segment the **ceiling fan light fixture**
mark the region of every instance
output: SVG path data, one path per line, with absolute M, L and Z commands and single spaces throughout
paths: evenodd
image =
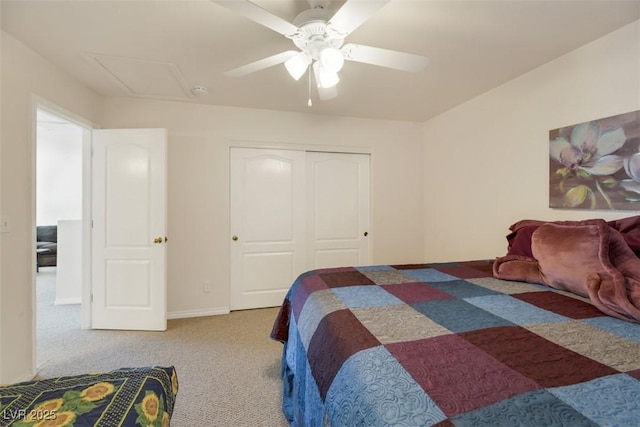
M 326 89 L 336 86 L 340 79 L 337 73 L 329 70 L 325 69 L 319 61 L 316 61 L 313 66 L 314 73 L 318 87 Z
M 336 85 L 340 80 L 339 74 L 346 60 L 409 72 L 418 72 L 424 69 L 427 63 L 427 58 L 417 55 L 398 51 L 351 43 L 344 44 L 345 38 L 358 28 L 380 9 L 392 0 L 342 0 L 339 9 L 334 13 L 327 8 L 332 0 L 307 0 L 311 8 L 300 13 L 290 22 L 281 18 L 258 5 L 255 0 L 211 0 L 216 3 L 290 39 L 299 50 L 288 50 L 236 68 L 223 73 L 228 76 L 238 77 L 283 63 L 288 72 L 295 80 L 299 80 L 305 72 L 309 72 L 309 86 L 313 77 L 315 77 L 320 100 L 334 99 L 337 95 Z
M 291 77 L 298 81 L 304 74 L 312 60 L 311 57 L 304 52 L 300 52 L 300 53 L 294 56 L 289 59 L 284 63 L 285 67 L 291 76 Z
M 324 69 L 335 73 L 339 72 L 342 68 L 344 63 L 344 58 L 343 53 L 339 50 L 335 48 L 331 47 L 326 47 L 320 51 L 319 60 Z

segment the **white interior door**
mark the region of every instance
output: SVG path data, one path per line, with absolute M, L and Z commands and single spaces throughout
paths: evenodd
M 280 305 L 287 290 L 294 279 L 303 271 L 305 263 L 304 255 L 305 215 L 304 182 L 305 153 L 301 151 L 232 148 L 230 153 L 231 171 L 231 198 L 230 202 L 231 232 L 231 309 L 241 309 L 274 306 Z
M 306 157 L 307 219 L 307 269 L 320 268 L 365 265 L 370 262 L 369 238 L 370 212 L 369 190 L 370 186 L 369 155 L 365 154 L 331 153 L 323 152 L 308 152 Z
M 92 328 L 103 329 L 166 330 L 166 161 L 167 137 L 165 129 L 125 129 L 121 130 L 93 130 L 92 197 Z

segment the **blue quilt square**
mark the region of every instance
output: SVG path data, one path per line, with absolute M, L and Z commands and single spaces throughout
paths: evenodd
M 520 427 L 527 427 L 550 426 L 594 427 L 594 423 L 576 410 L 545 390 L 534 390 L 496 403 L 485 407 L 452 417 L 451 420 L 456 427 L 497 426 L 507 426 L 516 425 Z M 513 424 L 516 419 L 518 424 Z
M 344 364 L 336 376 L 328 392 L 326 399 L 326 406 L 329 417 L 334 425 L 347 426 L 373 426 L 382 424 L 390 426 L 413 425 L 433 425 L 446 419 L 445 414 L 414 380 L 398 361 L 382 345 L 355 353 Z
M 616 374 L 599 378 L 586 382 L 573 385 L 549 389 L 549 391 L 563 401 L 570 405 L 600 426 L 636 426 L 640 417 L 640 381 L 625 374 Z
M 511 296 L 502 295 L 496 295 L 470 298 L 466 298 L 465 301 L 493 314 L 516 324 L 521 325 L 539 323 L 561 322 L 569 320 L 567 317 L 545 310 L 531 304 L 529 304 Z
M 599 318 L 584 319 L 583 322 L 608 332 L 617 336 L 629 339 L 636 342 L 640 343 L 640 328 L 638 324 L 607 316 L 597 317 Z
M 490 295 L 503 295 L 502 293 L 494 291 L 488 288 L 474 284 L 464 280 L 456 279 L 451 281 L 435 282 L 430 282 L 429 285 L 435 288 L 460 298 L 466 298 Z
M 348 308 L 375 307 L 393 305 L 404 304 L 402 301 L 378 286 L 368 286 L 354 286 L 339 288 L 333 288 L 332 290 Z
M 431 268 L 426 268 L 422 269 L 412 269 L 402 270 L 402 273 L 408 276 L 413 278 L 417 281 L 430 283 L 435 282 L 440 282 L 458 280 L 458 278 L 441 272 Z
M 434 321 L 455 333 L 459 333 L 486 328 L 504 326 L 515 326 L 512 322 L 497 316 L 463 300 L 457 299 L 442 299 L 422 302 L 410 305 L 415 309 Z M 455 316 L 451 315 L 455 312 Z

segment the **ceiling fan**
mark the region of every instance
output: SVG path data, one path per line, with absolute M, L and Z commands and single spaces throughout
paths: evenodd
M 277 16 L 248 0 L 211 0 L 216 3 L 274 31 L 292 40 L 298 50 L 288 50 L 239 67 L 225 72 L 227 76 L 239 77 L 283 63 L 289 73 L 295 80 L 299 80 L 311 66 L 318 89 L 320 100 L 327 100 L 337 96 L 338 73 L 341 69 L 345 60 L 364 63 L 411 72 L 418 72 L 426 67 L 428 59 L 419 55 L 350 43 L 344 44 L 345 38 L 391 0 L 347 0 L 339 10 L 333 14 L 327 9 L 331 0 L 308 0 L 310 8 L 297 15 L 291 23 Z

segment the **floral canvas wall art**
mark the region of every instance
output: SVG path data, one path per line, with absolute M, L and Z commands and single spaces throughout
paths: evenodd
M 553 208 L 614 210 L 640 210 L 640 111 L 636 111 L 551 130 L 549 134 L 550 167 L 549 172 L 549 206 Z

